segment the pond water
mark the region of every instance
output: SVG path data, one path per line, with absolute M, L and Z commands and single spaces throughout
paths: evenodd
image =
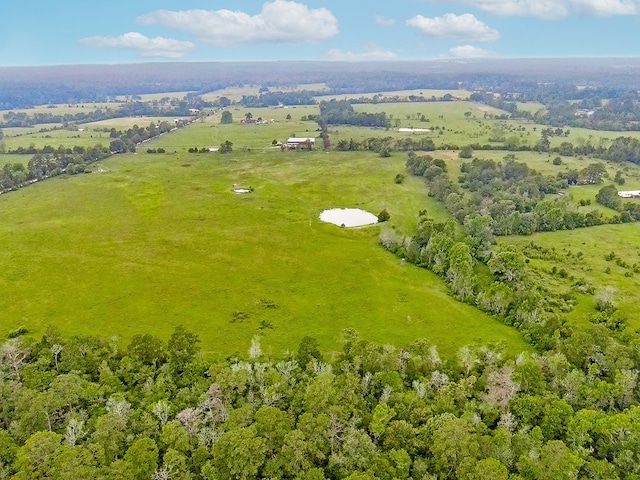
M 355 227 L 376 224 L 378 221 L 377 216 L 369 212 L 359 209 L 343 208 L 345 209 L 335 208 L 334 209 L 324 210 L 319 216 L 320 220 L 324 222 L 346 227 Z

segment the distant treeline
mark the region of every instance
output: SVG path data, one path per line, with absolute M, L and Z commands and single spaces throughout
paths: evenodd
M 324 94 L 324 92 L 302 90 L 304 91 L 282 92 L 271 92 L 267 91 L 256 95 L 243 95 L 242 99 L 240 103 L 245 107 L 249 108 L 268 107 L 272 107 L 280 105 L 312 105 L 316 103 L 314 96 Z
M 119 95 L 139 95 L 145 93 L 183 92 L 187 91 L 202 94 L 233 86 L 254 85 L 274 87 L 324 83 L 329 89 L 328 94 L 353 94 L 405 90 L 434 89 L 464 89 L 471 91 L 516 92 L 528 101 L 572 100 L 589 98 L 595 88 L 607 98 L 615 98 L 619 93 L 636 89 L 638 60 L 634 59 L 539 59 L 517 60 L 484 59 L 480 62 L 435 61 L 419 62 L 394 62 L 391 69 L 388 63 L 362 62 L 306 62 L 156 63 L 111 65 L 89 65 L 30 67 L 0 67 L 0 108 L 5 110 L 47 104 L 102 102 Z M 590 87 L 578 90 L 577 85 Z

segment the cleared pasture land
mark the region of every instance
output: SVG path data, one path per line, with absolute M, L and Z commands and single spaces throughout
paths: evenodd
M 334 99 L 338 100 L 350 98 L 367 98 L 371 99 L 376 96 L 381 97 L 393 97 L 408 98 L 410 96 L 422 96 L 426 98 L 440 98 L 450 94 L 454 98 L 463 100 L 468 99 L 472 92 L 466 90 L 448 89 L 415 89 L 413 90 L 387 91 L 356 94 L 323 95 L 315 97 L 317 101 Z
M 17 113 L 21 112 L 29 116 L 33 116 L 39 114 L 64 115 L 68 114 L 89 113 L 97 109 L 105 110 L 118 108 L 121 104 L 120 102 L 98 102 L 96 103 L 62 104 L 41 105 L 30 108 L 7 110 L 0 110 L 0 117 L 9 112 Z
M 233 102 L 241 101 L 243 96 L 259 95 L 260 85 L 247 85 L 243 86 L 229 87 L 204 94 L 201 97 L 206 101 L 215 101 L 222 97 L 226 97 Z
M 68 334 L 120 335 L 124 343 L 135 333 L 154 333 L 166 339 L 177 324 L 198 332 L 208 355 L 227 355 L 247 349 L 254 334 L 261 335 L 264 350 L 275 354 L 294 349 L 305 334 L 317 337 L 325 351 L 337 348 L 342 328 L 355 327 L 364 337 L 378 342 L 399 344 L 426 336 L 447 353 L 476 340 L 490 341 L 505 340 L 512 352 L 528 348 L 514 330 L 468 306 L 451 299 L 439 279 L 427 271 L 403 264 L 376 244 L 380 226 L 361 229 L 344 229 L 318 221 L 320 211 L 333 207 L 358 207 L 377 213 L 385 207 L 392 215 L 391 223 L 410 232 L 418 210 L 430 207 L 422 182 L 411 178 L 401 185 L 393 183 L 394 175 L 403 170 L 404 158 L 381 159 L 371 153 L 236 152 L 228 155 L 211 154 L 123 155 L 101 162 L 101 173 L 54 179 L 0 197 L 0 240 L 3 245 L 0 263 L 5 279 L 2 298 L 1 335 L 22 324 L 37 336 L 47 324 L 55 324 Z M 232 192 L 233 184 L 255 188 L 252 194 L 239 195 Z M 181 136 L 188 128 L 169 135 Z
M 32 155 L 5 154 L 0 154 L 0 166 L 4 166 L 6 164 L 11 164 L 18 163 L 22 164 L 26 166 L 32 158 Z
M 206 93 L 201 97 L 207 101 L 215 101 L 222 97 L 225 97 L 232 101 L 236 102 L 242 100 L 242 96 L 246 96 L 258 95 L 262 85 L 245 85 L 225 88 Z M 327 85 L 323 83 L 316 83 L 312 84 L 281 85 L 268 87 L 270 92 L 284 92 L 307 91 L 323 91 L 328 89 Z
M 586 280 L 587 284 L 595 288 L 596 292 L 605 287 L 614 287 L 614 302 L 628 320 L 630 325 L 634 330 L 640 328 L 640 312 L 638 308 L 640 285 L 640 274 L 633 271 L 635 266 L 640 265 L 640 224 L 636 222 L 631 224 L 608 225 L 565 231 L 538 233 L 528 237 L 510 237 L 500 240 L 523 247 L 531 242 L 559 253 L 557 260 L 535 260 L 536 265 L 548 271 L 555 266 L 557 270 L 564 269 L 570 275 Z M 584 296 L 575 310 L 568 315 L 570 319 L 581 322 L 587 321 L 590 315 L 596 313 L 593 298 Z M 577 261 L 575 256 L 562 260 L 570 252 L 575 255 L 581 252 L 581 257 Z M 608 260 L 605 257 L 613 252 L 615 257 Z
M 112 140 L 109 130 L 113 128 L 119 131 L 126 131 L 134 126 L 145 127 L 152 123 L 158 124 L 164 122 L 173 123 L 176 118 L 180 119 L 185 117 L 124 117 L 83 124 L 76 129 L 63 129 L 57 124 L 40 125 L 28 128 L 24 127 L 3 128 L 4 136 L 3 142 L 8 151 L 22 147 L 27 148 L 32 145 L 36 148 L 40 149 L 47 145 L 57 148 L 60 146 L 67 147 L 79 146 L 92 147 L 99 143 L 107 147 Z
M 9 128 L 4 129 L 5 137 L 3 141 L 5 143 L 7 150 L 15 150 L 21 147 L 27 148 L 31 146 L 40 149 L 47 145 L 57 148 L 60 146 L 67 147 L 79 146 L 90 147 L 100 144 L 108 146 L 111 140 L 108 132 L 86 130 L 82 131 L 61 129 L 41 131 L 35 128 L 26 129 L 24 128 Z
M 123 117 L 104 120 L 82 124 L 81 127 L 92 131 L 98 131 L 104 129 L 109 129 L 114 128 L 117 130 L 126 130 L 135 126 L 146 127 L 152 123 L 158 124 L 162 122 L 166 122 L 173 123 L 175 119 L 185 119 L 185 117 L 163 116 L 152 117 L 146 116 L 136 116 L 134 117 Z

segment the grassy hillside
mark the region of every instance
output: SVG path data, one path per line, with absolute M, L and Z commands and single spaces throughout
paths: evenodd
M 526 248 L 532 242 L 551 251 L 552 255 L 533 261 L 537 267 L 548 272 L 554 268 L 558 271 L 563 270 L 576 279 L 581 279 L 597 293 L 606 288 L 612 289 L 614 301 L 633 329 L 640 329 L 640 313 L 637 308 L 640 285 L 640 226 L 637 222 L 631 224 L 609 225 L 566 231 L 538 233 L 528 237 L 511 237 L 501 240 Z M 570 314 L 569 318 L 581 322 L 587 321 L 588 317 L 596 312 L 593 297 L 584 296 L 575 311 Z M 573 281 L 569 278 L 556 280 L 569 285 Z
M 448 218 L 444 206 L 429 197 L 421 180 L 410 176 L 400 186 L 392 182 L 396 174 L 404 172 L 405 153 L 395 152 L 384 160 L 372 152 L 283 152 L 271 144 L 291 136 L 317 136 L 317 123 L 303 119 L 319 112 L 316 106 L 282 108 L 231 109 L 234 123 L 220 125 L 220 112 L 144 144 L 135 155 L 116 156 L 100 163 L 94 174 L 53 179 L 1 197 L 0 239 L 4 247 L 0 265 L 8 280 L 3 289 L 0 335 L 22 325 L 38 335 L 48 323 L 58 325 L 68 334 L 118 334 L 125 343 L 133 334 L 151 332 L 166 338 L 178 323 L 200 332 L 206 352 L 219 356 L 246 350 L 253 335 L 261 335 L 264 350 L 277 354 L 295 348 L 303 335 L 314 335 L 326 350 L 335 349 L 342 329 L 352 326 L 374 342 L 405 343 L 416 337 L 428 337 L 447 352 L 472 342 L 505 339 L 513 352 L 527 347 L 514 331 L 472 308 L 452 300 L 440 280 L 427 271 L 402 264 L 376 244 L 381 227 L 412 233 L 418 210 L 425 209 L 439 221 Z M 502 240 L 525 246 L 532 241 L 557 250 L 567 249 L 584 254 L 580 262 L 538 259 L 533 262 L 544 270 L 564 268 L 593 286 L 613 285 L 632 325 L 640 325 L 640 318 L 634 313 L 636 225 L 620 225 Z M 428 134 L 436 144 L 485 142 L 496 127 L 530 142 L 540 134 L 537 125 L 483 118 L 487 107 L 467 101 L 412 104 L 357 105 L 356 111 L 385 111 L 402 126 L 440 127 L 439 132 Z M 83 132 L 5 129 L 7 144 L 92 144 L 111 141 L 102 127 L 127 128 L 159 119 L 131 118 L 85 125 Z M 390 224 L 347 231 L 318 221 L 318 215 L 324 208 L 359 207 L 376 214 L 385 208 L 392 214 Z M 553 155 L 518 151 L 517 159 L 550 176 L 569 169 L 581 169 L 595 160 L 563 156 L 561 165 L 552 164 Z M 333 126 L 329 130 L 331 142 L 380 136 L 407 137 L 396 130 Z M 583 210 L 600 209 L 609 217 L 615 213 L 594 203 L 599 186 L 578 186 L 566 191 L 575 200 L 592 200 Z M 622 168 L 629 188 L 640 188 L 640 171 L 636 165 L 607 165 L 609 180 Z M 456 180 L 462 161 L 456 151 L 437 151 L 432 154 L 447 161 L 451 178 Z M 230 155 L 188 153 L 188 149 L 218 146 L 229 139 L 235 149 Z M 582 321 L 593 311 L 592 297 L 584 296 L 570 318 Z M 247 112 L 268 121 L 262 125 L 239 125 Z M 501 160 L 508 151 L 477 151 L 475 156 Z M 608 250 L 616 251 L 627 268 L 603 259 Z M 252 194 L 238 195 L 232 191 L 233 185 L 255 189 Z M 146 154 L 146 149 L 162 147 L 167 154 Z M 568 140 L 585 133 L 573 130 Z M 17 156 L 3 156 L 8 161 L 21 161 Z
M 226 355 L 247 349 L 252 335 L 261 334 L 264 349 L 277 354 L 296 347 L 303 335 L 315 335 L 326 350 L 336 349 L 342 328 L 355 327 L 364 337 L 383 343 L 399 343 L 426 336 L 447 352 L 474 341 L 506 340 L 512 352 L 527 348 L 515 331 L 470 307 L 452 300 L 438 278 L 426 271 L 404 264 L 376 244 L 380 226 L 349 230 L 318 222 L 318 214 L 327 207 L 358 207 L 377 213 L 385 207 L 391 214 L 391 225 L 410 232 L 418 210 L 438 211 L 417 178 L 396 186 L 392 178 L 403 170 L 404 156 L 381 159 L 370 153 L 345 154 L 317 152 L 312 153 L 276 152 L 234 152 L 228 155 L 182 153 L 116 156 L 101 163 L 101 173 L 54 179 L 0 197 L 0 240 L 3 245 L 0 266 L 6 278 L 1 299 L 0 335 L 22 324 L 36 335 L 48 324 L 56 324 L 67 334 L 119 335 L 124 342 L 136 333 L 154 333 L 166 338 L 178 323 L 198 332 L 208 354 Z M 199 132 L 211 132 L 204 122 L 156 140 L 180 143 L 179 134 L 195 141 Z M 239 195 L 231 191 L 234 184 L 254 187 L 252 194 Z

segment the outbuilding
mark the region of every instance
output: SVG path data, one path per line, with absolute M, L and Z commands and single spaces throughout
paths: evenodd
M 315 138 L 307 137 L 292 137 L 287 140 L 286 146 L 290 150 L 313 150 L 315 143 Z

